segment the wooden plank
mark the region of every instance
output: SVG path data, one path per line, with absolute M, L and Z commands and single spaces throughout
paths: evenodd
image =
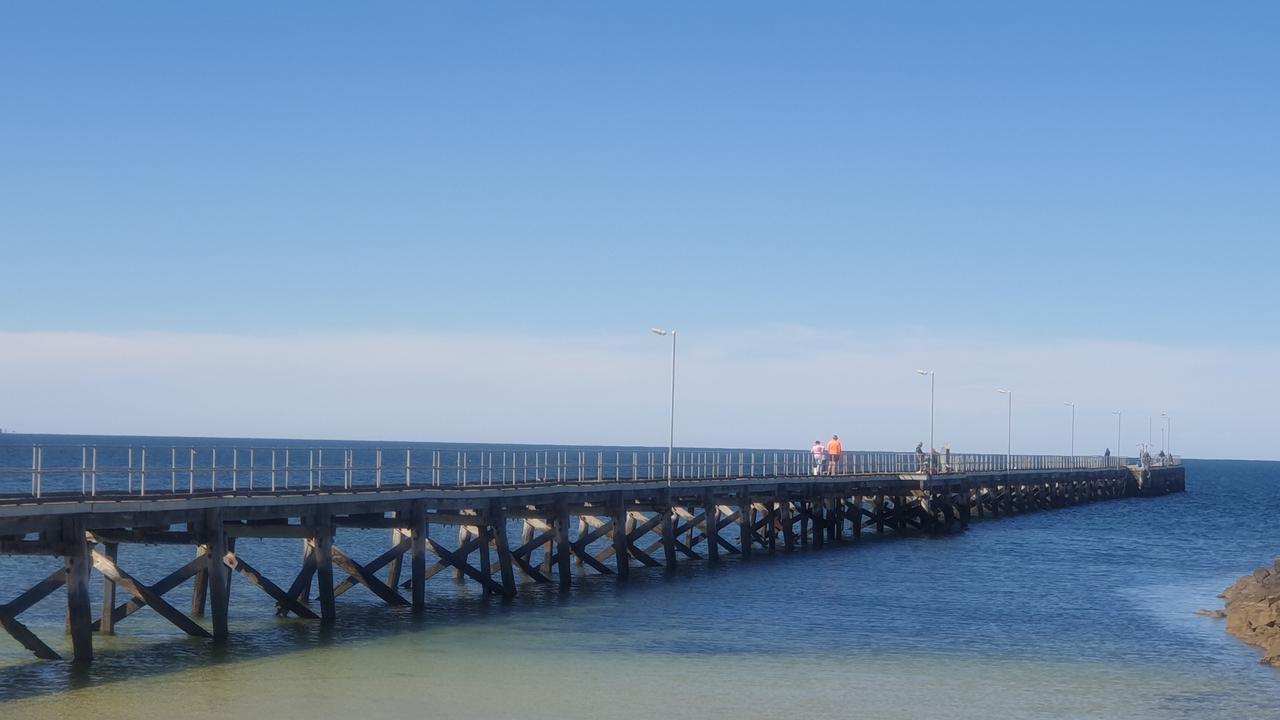
M 149 587 L 136 580 L 104 555 L 94 550 L 92 556 L 93 565 L 102 574 L 109 577 L 120 587 L 144 603 L 180 629 L 192 636 L 212 638 L 212 634 L 177 610 Z
M 318 615 L 289 595 L 282 589 L 241 558 L 234 552 L 227 552 L 224 557 L 224 562 L 230 569 L 243 575 L 249 582 L 263 591 L 277 601 L 277 606 L 304 618 L 311 619 L 319 619 Z
M 246 525 L 235 523 L 223 524 L 225 538 L 264 538 L 287 539 L 306 539 L 312 532 L 310 528 L 302 525 L 287 525 L 283 524 L 263 525 Z
M 330 549 L 333 561 L 346 572 L 357 579 L 376 595 L 391 605 L 407 606 L 411 604 L 398 594 L 398 592 L 385 584 L 382 580 L 355 561 L 337 546 L 333 544 Z

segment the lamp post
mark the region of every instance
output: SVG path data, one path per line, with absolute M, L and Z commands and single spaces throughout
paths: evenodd
M 1119 463 L 1118 455 L 1121 450 L 1121 439 L 1122 417 L 1122 411 L 1116 410 L 1111 413 L 1117 417 L 1117 463 Z
M 930 370 L 916 370 L 917 375 L 928 376 L 930 380 L 930 430 L 929 437 L 931 464 L 932 462 L 932 453 L 935 447 L 934 437 L 935 377 L 934 371 Z
M 1072 458 L 1072 463 L 1074 464 L 1075 451 L 1074 450 L 1074 440 L 1075 422 L 1076 406 L 1074 402 L 1064 402 L 1063 404 L 1071 408 L 1070 444 L 1070 454 Z
M 1166 430 L 1165 451 L 1167 455 L 1172 456 L 1171 439 L 1171 416 L 1166 412 L 1162 412 L 1161 417 L 1165 420 L 1166 426 Z
M 651 332 L 660 336 L 670 336 L 672 353 L 671 374 L 670 418 L 669 435 L 669 442 L 666 467 L 666 477 L 669 488 L 672 482 L 672 470 L 674 443 L 674 418 L 675 396 L 676 360 L 676 331 L 657 328 L 651 328 Z
M 1011 446 L 1012 424 L 1012 398 L 1013 392 L 1009 389 L 998 388 L 996 392 L 1006 395 L 1008 400 L 1008 417 L 1007 440 L 1006 465 L 1006 472 L 1011 469 Z

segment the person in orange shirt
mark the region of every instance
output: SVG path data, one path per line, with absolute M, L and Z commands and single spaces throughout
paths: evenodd
M 842 451 L 842 444 L 837 435 L 833 435 L 831 440 L 827 444 L 827 449 L 829 475 L 836 475 L 841 457 Z

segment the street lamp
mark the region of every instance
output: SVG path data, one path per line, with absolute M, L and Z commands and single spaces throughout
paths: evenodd
M 930 431 L 929 436 L 930 452 L 932 453 L 936 446 L 934 442 L 934 423 L 935 375 L 933 370 L 916 370 L 917 375 L 928 376 L 930 380 Z
M 1171 439 L 1171 416 L 1169 416 L 1167 412 L 1162 412 L 1161 417 L 1166 421 L 1166 444 L 1165 451 L 1167 455 L 1172 456 Z
M 672 481 L 672 468 L 674 444 L 674 419 L 675 397 L 676 357 L 676 331 L 656 328 L 650 328 L 654 334 L 661 336 L 670 336 L 672 353 L 671 376 L 670 422 L 669 435 L 669 444 L 667 458 L 666 477 L 669 488 Z
M 1065 402 L 1064 400 L 1063 404 L 1070 407 L 1071 411 L 1070 454 L 1074 462 L 1075 453 L 1074 448 L 1074 434 L 1075 424 L 1076 404 L 1073 402 Z
M 1011 445 L 1012 423 L 1012 398 L 1013 392 L 1009 389 L 998 388 L 996 392 L 1006 395 L 1008 399 L 1008 419 L 1007 442 L 1006 465 L 1006 471 L 1011 470 Z
M 1117 456 L 1121 451 L 1121 438 L 1122 416 L 1122 411 L 1116 410 L 1111 413 L 1117 417 Z M 1117 464 L 1119 461 L 1118 456 L 1117 458 Z

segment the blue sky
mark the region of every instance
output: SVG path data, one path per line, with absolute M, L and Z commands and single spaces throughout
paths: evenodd
M 1186 352 L 1268 353 L 1280 343 L 1274 268 L 1280 263 L 1280 92 L 1280 7 L 1272 3 L 1089 2 L 535 3 L 272 3 L 11 4 L 0 26 L 0 242 L 4 260 L 0 330 L 12 333 L 208 333 L 269 339 L 290 333 L 567 338 L 585 346 L 668 323 L 696 338 L 818 327 L 867 353 L 924 337 L 946 344 L 1092 342 L 1171 344 Z M 1187 407 L 1202 418 L 1225 408 Z

